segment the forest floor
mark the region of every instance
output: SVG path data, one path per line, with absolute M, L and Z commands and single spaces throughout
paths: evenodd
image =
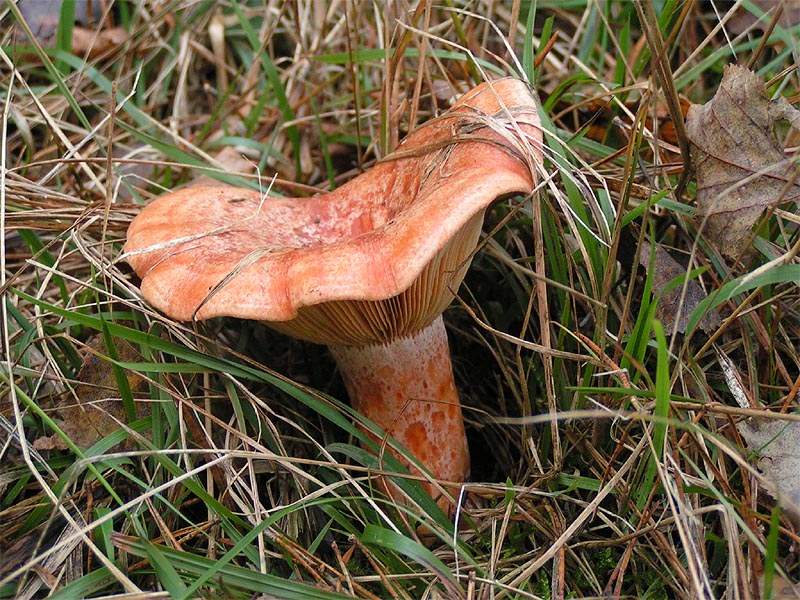
M 795 1 L 488 1 L 218 1 L 105 1 L 56 3 L 28 1 L 0 6 L 0 229 L 0 441 L 0 597 L 7 598 L 683 598 L 800 598 L 800 216 L 800 177 L 800 12 Z M 440 509 L 417 477 L 390 468 L 391 492 L 374 484 L 385 463 L 375 426 L 352 412 L 335 362 L 324 346 L 289 338 L 254 321 L 220 318 L 188 323 L 168 318 L 146 301 L 122 250 L 131 220 L 154 198 L 185 185 L 232 185 L 294 198 L 334 189 L 389 158 L 407 134 L 440 115 L 474 85 L 507 76 L 524 79 L 535 89 L 544 137 L 543 160 L 530 153 L 538 183 L 530 194 L 502 198 L 488 210 L 470 269 L 445 317 L 471 456 L 470 480 L 454 488 L 455 515 Z

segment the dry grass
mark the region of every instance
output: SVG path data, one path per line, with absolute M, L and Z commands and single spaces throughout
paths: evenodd
M 660 3 L 662 20 L 639 19 L 654 3 L 602 2 L 442 2 L 143 2 L 110 5 L 110 19 L 124 28 L 124 41 L 95 57 L 21 46 L 18 8 L 7 4 L 2 9 L 2 314 L 1 424 L 2 597 L 96 597 L 123 592 L 151 597 L 192 597 L 525 598 L 758 598 L 800 579 L 800 528 L 770 495 L 735 425 L 756 410 L 796 423 L 800 401 L 800 288 L 782 279 L 726 297 L 717 308 L 723 320 L 715 332 L 665 333 L 653 322 L 653 274 L 636 260 L 645 241 L 672 250 L 708 294 L 778 258 L 797 269 L 798 220 L 790 211 L 775 210 L 758 230 L 753 253 L 732 264 L 703 241 L 693 216 L 695 188 L 688 175 L 681 110 L 712 97 L 725 63 L 750 64 L 777 94 L 798 100 L 797 28 L 775 27 L 767 36 L 745 7 L 716 2 Z M 201 176 L 258 188 L 278 174 L 273 191 L 294 196 L 339 185 L 392 151 L 404 134 L 481 80 L 508 74 L 529 77 L 541 96 L 549 147 L 544 178 L 535 196 L 499 204 L 486 218 L 485 237 L 458 299 L 446 315 L 474 459 L 456 529 L 412 480 L 405 488 L 412 502 L 399 506 L 369 486 L 378 459 L 361 449 L 335 366 L 323 348 L 286 339 L 256 324 L 221 320 L 187 326 L 149 309 L 120 253 L 127 225 L 145 201 Z M 421 544 L 415 526 L 423 521 L 434 537 Z M 797 148 L 797 135 L 783 130 L 783 142 Z M 737 406 L 734 392 L 742 390 L 751 407 Z

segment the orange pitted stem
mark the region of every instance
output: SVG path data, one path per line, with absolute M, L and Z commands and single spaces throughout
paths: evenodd
M 461 483 L 469 476 L 469 454 L 463 422 L 460 402 L 454 381 L 449 348 L 442 317 L 438 317 L 428 326 L 410 337 L 398 339 L 389 344 L 359 347 L 349 346 L 335 346 L 331 348 L 339 366 L 355 410 L 379 426 L 403 446 L 439 481 Z M 438 495 L 433 485 L 425 484 L 426 489 L 434 498 Z M 439 505 L 446 509 L 451 505 L 448 499 L 440 498 Z M 410 467 L 412 474 L 420 474 L 418 469 Z M 456 496 L 459 488 L 451 488 L 450 492 Z

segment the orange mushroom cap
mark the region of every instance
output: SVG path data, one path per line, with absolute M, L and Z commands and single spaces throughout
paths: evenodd
M 530 192 L 535 186 L 537 165 L 541 163 L 542 136 L 535 102 L 525 82 L 508 78 L 480 85 L 463 96 L 450 111 L 411 132 L 394 154 L 335 191 L 312 198 L 290 199 L 268 197 L 254 191 L 227 187 L 185 188 L 152 201 L 133 221 L 128 231 L 124 258 L 142 278 L 142 294 L 158 309 L 176 319 L 188 320 L 227 316 L 259 320 L 290 335 L 318 343 L 353 345 L 379 343 L 414 333 L 432 322 L 449 304 L 464 275 L 479 236 L 485 209 L 499 197 Z

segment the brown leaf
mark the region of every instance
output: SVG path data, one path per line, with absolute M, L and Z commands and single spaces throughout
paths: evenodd
M 71 50 L 74 55 L 93 58 L 122 45 L 128 38 L 128 32 L 122 27 L 112 27 L 109 19 L 101 20 L 107 11 L 108 0 L 73 0 L 75 25 L 73 29 Z M 63 0 L 24 0 L 19 3 L 20 12 L 39 44 L 46 48 L 54 48 L 62 8 Z M 17 35 L 18 43 L 24 43 L 26 37 L 20 28 Z
M 81 449 L 87 449 L 104 437 L 119 429 L 121 423 L 128 422 L 119 392 L 111 363 L 101 355 L 107 351 L 103 338 L 98 336 L 91 343 L 91 348 L 78 375 L 78 383 L 71 394 L 65 394 L 59 400 L 54 411 L 55 418 L 63 432 Z M 57 435 L 35 439 L 33 446 L 38 450 L 66 449 L 66 443 Z M 130 344 L 118 341 L 117 349 L 121 362 L 131 362 L 137 360 L 140 356 Z M 127 374 L 128 382 L 132 390 L 136 390 L 144 381 L 138 373 L 130 371 Z M 145 407 L 137 406 L 138 417 L 144 416 Z
M 796 584 L 778 575 L 774 575 L 772 586 L 772 591 L 771 600 L 795 600 L 800 599 L 800 584 Z M 761 597 L 766 599 L 765 588 L 766 590 L 764 576 L 759 579 L 759 588 L 762 594 Z
M 675 331 L 675 325 L 677 320 L 677 332 L 685 333 L 689 316 L 699 303 L 706 298 L 706 294 L 697 282 L 692 279 L 685 282 L 685 295 L 683 282 L 676 286 L 666 289 L 669 284 L 679 277 L 686 277 L 686 268 L 671 257 L 669 253 L 659 245 L 656 245 L 652 277 L 652 286 L 654 293 L 660 297 L 655 311 L 655 316 L 663 324 L 665 331 L 670 332 Z M 699 323 L 699 327 L 708 334 L 720 326 L 721 320 L 718 313 L 712 309 L 703 316 Z M 639 262 L 646 269 L 650 268 L 651 245 L 643 241 L 639 251 Z M 681 306 L 681 296 L 684 300 Z
M 216 162 L 229 173 L 234 174 L 249 175 L 255 172 L 255 162 L 247 158 L 239 148 L 232 146 L 226 146 L 219 151 L 215 157 Z M 200 174 L 191 181 L 187 186 L 198 187 L 203 187 L 221 184 L 210 175 Z M 234 126 L 238 126 L 241 123 L 237 120 Z
M 800 185 L 791 182 L 797 168 L 785 155 L 772 130 L 777 117 L 797 124 L 798 112 L 785 102 L 770 102 L 763 81 L 747 69 L 731 64 L 726 69 L 720 87 L 712 100 L 703 105 L 692 105 L 687 116 L 687 130 L 692 146 L 692 157 L 697 173 L 698 218 L 707 218 L 705 234 L 722 253 L 734 257 L 742 254 L 742 245 L 766 208 L 800 200 Z
M 62 8 L 63 0 L 21 0 L 18 5 L 21 14 L 39 43 L 44 47 L 54 47 L 56 35 Z M 73 0 L 74 6 L 74 22 L 80 25 L 88 25 L 97 21 L 101 18 L 104 7 L 99 1 L 91 2 L 87 0 Z
M 736 428 L 751 451 L 757 454 L 757 466 L 764 476 L 765 488 L 772 497 L 779 499 L 783 509 L 795 518 L 800 519 L 800 454 L 796 451 L 800 445 L 800 420 L 776 419 L 772 414 L 765 411 L 765 417 L 754 416 L 737 423 Z M 736 403 L 743 409 L 751 409 L 757 406 L 734 362 L 721 349 L 716 348 L 725 381 Z
M 797 450 L 800 446 L 800 422 L 757 418 L 753 417 L 737 425 L 738 430 L 752 451 L 757 452 L 758 456 L 757 465 L 767 481 L 768 492 L 774 497 L 780 496 L 782 507 L 789 513 L 800 519 L 800 455 Z
M 72 53 L 78 56 L 86 56 L 93 58 L 110 51 L 123 45 L 128 38 L 128 32 L 122 27 L 105 28 L 98 31 L 90 28 L 76 26 L 73 31 L 72 48 Z
M 751 0 L 751 4 L 763 15 L 756 15 L 743 5 L 738 8 L 733 18 L 728 20 L 728 31 L 738 35 L 752 28 L 764 31 L 771 22 L 775 10 L 780 3 L 784 6 L 777 25 L 784 28 L 792 28 L 800 22 L 800 0 Z

